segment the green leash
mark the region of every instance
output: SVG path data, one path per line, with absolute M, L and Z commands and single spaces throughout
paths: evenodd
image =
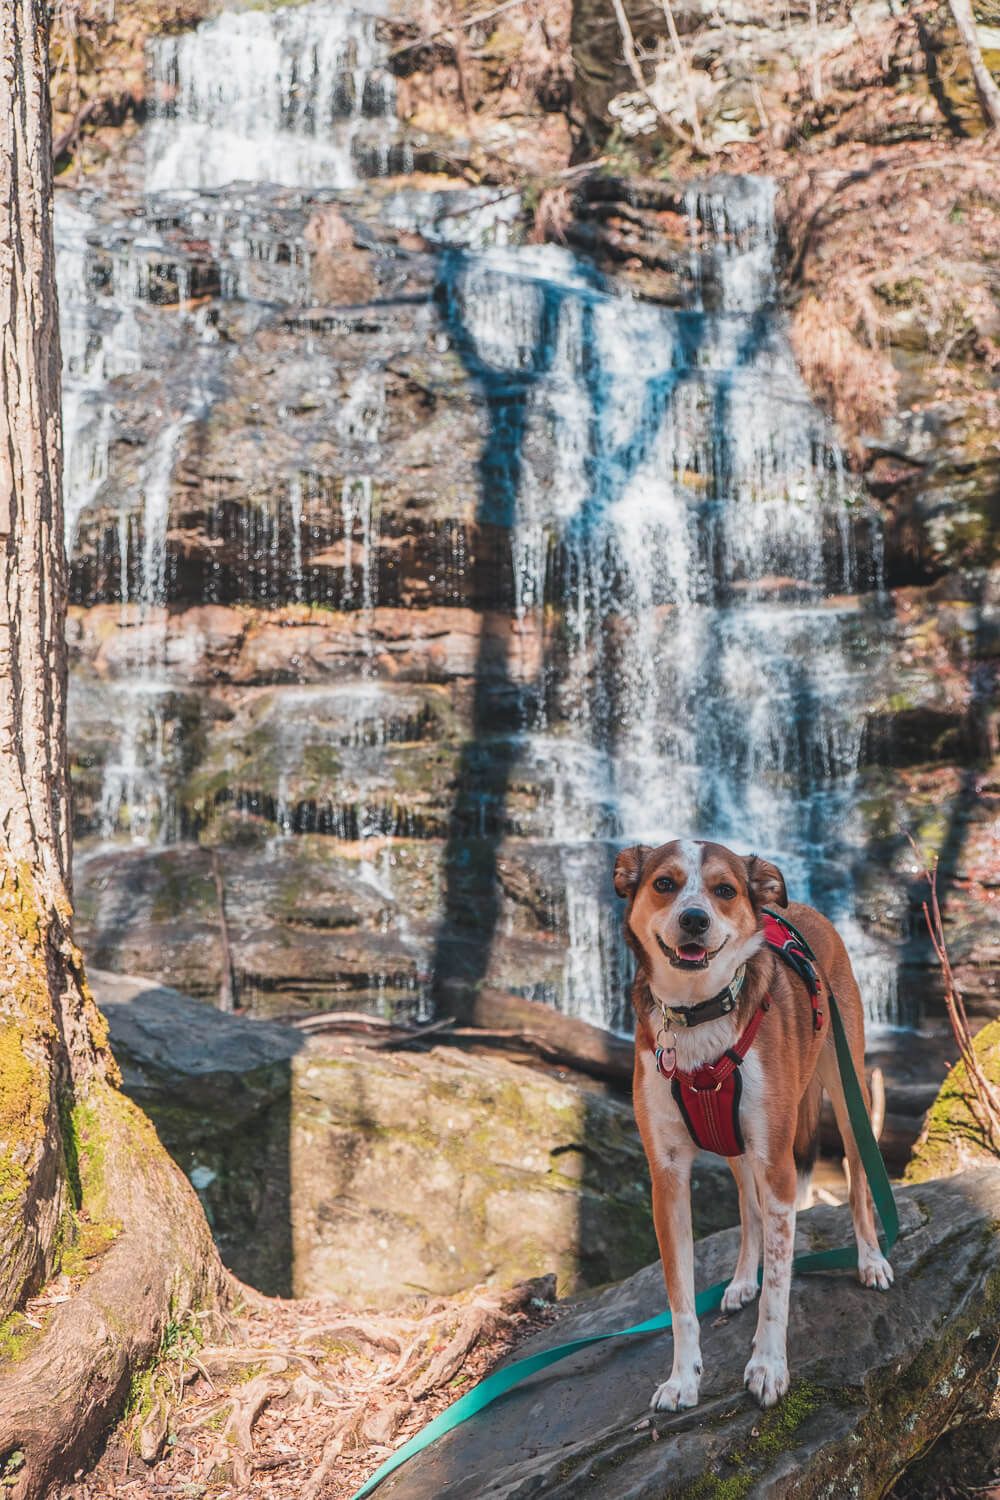
M 660 1331 L 671 1326 L 670 1310 L 624 1329 L 581 1337 L 515 1362 L 490 1375 L 446 1409 L 392 1455 L 351 1498 L 357 1500 L 370 1495 L 381 1482 L 405 1462 L 531 1376 L 585 1347 L 610 1339 Z M 879 1243 L 886 1253 L 897 1239 L 899 1225 L 897 1208 L 886 1169 L 869 1121 L 836 999 L 830 992 L 829 1006 L 836 1053 L 852 1129 L 884 1232 Z M 857 1267 L 857 1251 L 853 1246 L 810 1253 L 794 1258 L 792 1270 L 799 1273 Z M 718 1308 L 729 1280 L 711 1285 L 696 1296 L 695 1309 L 698 1316 Z

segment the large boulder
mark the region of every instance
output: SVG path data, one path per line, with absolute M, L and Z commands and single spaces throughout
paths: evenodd
M 428 1052 L 325 1051 L 319 1037 L 295 1060 L 292 1111 L 294 1287 L 299 1296 L 331 1291 L 351 1302 L 391 1306 L 421 1289 L 442 1295 L 489 1280 L 504 1284 L 554 1270 L 562 1293 L 615 1280 L 656 1254 L 647 1169 L 629 1104 L 592 1080 L 439 1046 Z M 738 1215 L 733 1180 L 721 1162 L 705 1158 L 696 1165 L 696 1229 L 701 1234 L 734 1222 Z
M 227 1265 L 266 1292 L 336 1295 L 354 1306 L 391 1306 L 422 1290 L 442 1296 L 488 1281 L 501 1285 L 556 1270 L 563 1294 L 626 1276 L 655 1255 L 646 1166 L 628 1101 L 595 1080 L 444 1046 L 402 1052 L 226 1014 L 155 982 L 92 971 L 92 982 L 109 1024 L 126 1089 L 144 1108 L 202 1198 Z M 702 1234 L 736 1221 L 733 1179 L 723 1164 L 707 1160 L 696 1169 L 697 1228 Z
M 571 1500 L 740 1500 L 745 1497 L 873 1497 L 883 1495 L 906 1464 L 951 1427 L 977 1428 L 982 1453 L 1000 1428 L 987 1417 L 996 1392 L 995 1352 L 1000 1331 L 1000 1168 L 993 1167 L 899 1191 L 902 1234 L 893 1254 L 897 1283 L 887 1295 L 866 1290 L 848 1273 L 803 1276 L 793 1282 L 789 1342 L 792 1388 L 781 1405 L 764 1414 L 743 1390 L 742 1376 L 757 1311 L 703 1319 L 704 1380 L 699 1408 L 650 1420 L 645 1403 L 671 1364 L 670 1336 L 654 1335 L 598 1345 L 544 1372 L 404 1466 L 379 1492 L 386 1500 L 523 1500 L 541 1496 Z M 582 1335 L 623 1328 L 658 1311 L 664 1302 L 659 1267 L 654 1264 L 616 1287 L 582 1302 L 564 1319 L 518 1351 L 520 1356 Z M 797 1247 L 800 1251 L 844 1243 L 852 1234 L 846 1209 L 816 1208 L 799 1216 Z M 702 1241 L 695 1250 L 698 1285 L 708 1285 L 732 1272 L 738 1235 L 728 1230 Z

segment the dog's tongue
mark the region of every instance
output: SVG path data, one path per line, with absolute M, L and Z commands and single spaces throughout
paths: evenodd
M 706 955 L 707 950 L 702 946 L 694 943 L 681 946 L 679 950 L 681 957 L 688 961 L 698 962 L 702 960 Z

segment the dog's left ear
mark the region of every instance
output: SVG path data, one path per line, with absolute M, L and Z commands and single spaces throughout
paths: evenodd
M 650 846 L 637 845 L 621 851 L 616 858 L 613 877 L 616 894 L 623 900 L 633 896 L 638 886 L 646 857 L 652 852 Z
M 783 875 L 776 865 L 756 855 L 750 855 L 745 861 L 751 900 L 756 908 L 769 904 L 783 908 L 788 906 L 788 898 Z

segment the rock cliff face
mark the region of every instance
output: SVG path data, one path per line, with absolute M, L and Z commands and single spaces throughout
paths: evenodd
M 91 115 L 78 155 L 109 161 L 59 202 L 73 572 L 73 743 L 81 936 L 98 963 L 157 975 L 205 998 L 220 992 L 226 914 L 239 1002 L 260 1015 L 349 1003 L 408 1012 L 462 1011 L 485 982 L 620 1026 L 626 970 L 606 871 L 620 839 L 664 836 L 679 821 L 779 855 L 795 887 L 841 919 L 863 972 L 872 1020 L 926 1020 L 936 1005 L 906 831 L 943 858 L 957 967 L 979 1016 L 993 1014 L 994 727 L 989 704 L 995 664 L 992 238 L 996 204 L 976 108 L 944 10 L 790 18 L 783 62 L 747 70 L 774 42 L 753 17 L 676 15 L 710 158 L 661 142 L 618 63 L 600 80 L 588 60 L 612 58 L 607 16 L 580 2 L 573 17 L 577 94 L 567 93 L 569 17 L 528 5 L 469 32 L 468 57 L 405 16 L 331 21 L 337 44 L 314 56 L 317 110 L 281 94 L 282 69 L 301 68 L 323 5 L 244 14 L 142 11 L 149 55 L 137 74 L 133 31 L 104 38 L 129 75 L 135 130 L 125 145 Z M 202 149 L 213 133 L 212 58 L 252 27 L 256 74 L 235 67 L 226 98 L 260 145 L 243 169 L 287 184 L 222 187 L 229 159 Z M 552 176 L 570 152 L 563 110 L 606 157 L 600 172 Z M 515 194 L 500 146 L 537 135 L 541 176 Z M 491 186 L 420 174 L 373 181 L 366 173 L 445 164 Z M 664 12 L 629 10 L 650 57 Z M 787 63 L 808 44 L 821 55 L 818 79 Z M 657 77 L 669 104 L 674 54 L 663 43 Z M 808 401 L 803 378 L 840 424 L 836 433 Z M 522 240 L 561 236 L 579 252 Z M 892 269 L 916 247 L 915 275 Z

